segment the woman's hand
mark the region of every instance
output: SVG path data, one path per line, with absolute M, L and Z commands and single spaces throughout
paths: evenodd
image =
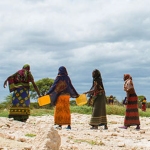
M 81 95 L 79 93 L 76 98 L 77 98 Z
M 42 95 L 37 95 L 40 97 L 42 97 Z
M 125 103 L 127 106 L 128 102 L 128 98 L 126 98 Z
M 7 84 L 7 80 L 5 80 L 3 87 L 6 88 Z
M 87 92 L 82 93 L 85 94 L 87 94 Z

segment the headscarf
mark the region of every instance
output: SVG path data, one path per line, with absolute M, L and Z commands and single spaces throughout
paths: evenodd
M 128 92 L 129 89 L 134 88 L 133 81 L 132 83 L 132 78 L 130 74 L 124 74 L 124 82 L 125 80 L 124 85 L 124 91 Z
M 67 69 L 63 66 L 61 66 L 58 71 L 58 74 L 53 84 L 50 88 L 48 92 L 46 93 L 49 94 L 50 94 L 51 102 L 52 105 L 55 105 L 57 100 L 58 96 L 63 93 L 67 93 L 71 95 L 70 96 L 73 98 L 79 97 L 77 96 L 79 95 L 73 86 L 69 76 L 68 77 Z
M 30 71 L 30 65 L 29 64 L 25 64 L 22 69 L 24 69 Z
M 30 66 L 29 64 L 25 64 L 22 69 L 17 72 L 17 74 L 18 78 L 21 78 L 19 79 L 18 80 L 18 82 L 23 82 L 21 81 L 25 82 L 29 82 Z
M 58 71 L 58 75 L 63 76 L 67 76 L 68 74 L 67 69 L 63 66 L 61 66 Z
M 94 87 L 94 82 L 97 82 L 103 89 L 104 91 L 104 88 L 101 75 L 100 71 L 98 69 L 94 69 L 96 70 L 93 70 L 92 74 L 93 78 L 93 85 Z
M 132 81 L 132 78 L 130 74 L 124 74 L 124 81 L 128 79 L 131 79 Z
M 26 64 L 25 64 L 22 69 L 17 71 L 16 73 L 12 75 L 8 78 L 9 88 L 10 92 L 11 92 L 18 88 L 25 87 L 29 89 L 29 81 L 30 83 L 33 79 L 33 77 L 30 71 L 29 72 L 30 68 L 30 65 Z
M 92 90 L 94 86 L 94 82 L 97 82 L 97 90 L 103 90 L 105 93 L 105 91 L 102 80 L 101 74 L 99 70 L 98 69 L 94 69 L 96 70 L 93 70 L 92 75 L 93 79 L 93 83 L 91 89 L 89 90 Z M 88 98 L 89 97 L 93 94 L 88 94 Z
M 113 98 L 113 95 L 110 95 L 110 98 Z
M 95 69 L 95 71 L 94 69 L 92 73 L 93 79 L 95 79 L 100 78 L 102 81 L 101 75 L 99 70 Z

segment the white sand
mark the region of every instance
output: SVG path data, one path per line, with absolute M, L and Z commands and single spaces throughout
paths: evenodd
M 127 129 L 121 129 L 118 127 L 123 126 L 124 116 L 110 115 L 107 116 L 108 124 L 108 130 L 103 130 L 103 127 L 101 127 L 97 130 L 91 130 L 88 123 L 90 119 L 90 115 L 75 114 L 75 112 L 72 116 L 72 130 L 66 130 L 65 127 L 67 126 L 63 126 L 61 130 L 54 129 L 60 135 L 61 139 L 61 144 L 58 150 L 142 150 L 150 150 L 150 117 L 140 117 L 141 126 L 141 130 L 137 131 L 134 126 Z M 42 132 L 46 133 L 50 127 L 55 128 L 53 120 L 53 116 L 48 115 L 50 116 L 34 117 L 30 116 L 30 117 L 26 123 L 10 120 L 6 118 L 1 117 L 0 120 L 0 150 L 34 150 L 35 145 L 38 145 L 38 143 L 45 139 L 41 139 Z M 28 137 L 24 135 L 28 134 L 37 135 L 34 137 Z M 39 146 L 39 150 L 47 150 L 46 148 L 44 149 Z M 57 150 L 58 148 L 52 149 Z

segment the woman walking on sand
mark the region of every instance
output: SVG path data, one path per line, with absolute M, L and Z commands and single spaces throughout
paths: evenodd
M 85 94 L 89 94 L 93 102 L 92 106 L 93 108 L 92 115 L 90 121 L 90 123 L 89 123 L 92 127 L 89 129 L 98 129 L 98 126 L 104 126 L 104 129 L 108 129 L 107 125 L 106 108 L 106 101 L 107 101 L 106 99 L 105 92 L 103 84 L 101 75 L 99 70 L 95 69 L 92 73 L 93 80 L 93 84 L 90 91 L 86 92 L 85 93 Z
M 126 103 L 126 109 L 124 122 L 124 126 L 123 127 L 119 127 L 125 129 L 126 129 L 131 126 L 136 126 L 136 129 L 139 130 L 140 128 L 139 114 L 138 109 L 138 98 L 135 91 L 132 79 L 133 78 L 129 75 L 131 74 L 124 74 L 124 91 L 126 91 L 126 100 L 125 105 Z
M 53 106 L 54 105 L 55 106 L 54 117 L 54 124 L 59 125 L 59 126 L 55 128 L 60 129 L 62 129 L 62 125 L 68 125 L 66 129 L 71 129 L 71 120 L 70 105 L 70 101 L 69 103 L 70 97 L 75 98 L 77 98 L 79 95 L 73 86 L 69 76 L 68 75 L 67 69 L 63 66 L 61 66 L 58 71 L 58 74 L 53 84 L 50 88 L 48 92 L 47 91 L 47 95 L 50 95 L 51 101 Z
M 34 81 L 34 79 L 30 71 L 30 66 L 27 64 L 25 64 L 22 69 L 18 71 L 12 75 L 7 78 L 4 82 L 4 89 L 7 85 L 7 81 L 9 84 L 9 88 L 10 92 L 13 92 L 12 97 L 12 105 L 9 112 L 9 118 L 14 118 L 14 120 L 22 121 L 25 122 L 28 118 L 30 114 L 30 98 L 29 91 L 30 87 L 29 85 L 30 81 L 32 83 L 34 88 L 40 98 L 40 93 Z

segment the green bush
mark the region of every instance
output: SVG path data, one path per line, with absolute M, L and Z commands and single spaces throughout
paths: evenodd
M 125 113 L 125 107 L 124 106 L 112 105 L 106 105 L 106 110 L 108 115 L 113 115 L 111 114 L 116 115 L 124 115 Z
M 31 116 L 38 116 L 49 115 L 53 115 L 54 113 L 54 107 L 50 106 L 51 105 L 47 105 L 40 107 L 39 107 L 37 103 L 33 103 L 31 110 Z M 125 106 L 111 105 L 106 105 L 106 109 L 107 115 L 119 115 L 124 116 L 125 114 Z M 88 115 L 92 114 L 92 107 L 85 105 L 81 106 L 78 106 L 74 104 L 72 105 L 74 106 L 70 106 L 71 113 L 87 114 Z M 9 109 L 7 108 L 5 108 L 1 105 L 0 106 L 1 106 L 3 107 L 0 107 L 0 117 L 7 117 L 9 112 Z M 150 117 L 150 108 L 148 108 L 147 107 L 146 112 L 144 112 L 140 109 L 139 108 L 139 113 L 141 117 Z
M 88 105 L 84 105 L 82 106 L 72 106 L 70 107 L 71 113 L 75 113 L 84 114 L 91 114 L 92 112 L 92 107 L 86 106 Z

